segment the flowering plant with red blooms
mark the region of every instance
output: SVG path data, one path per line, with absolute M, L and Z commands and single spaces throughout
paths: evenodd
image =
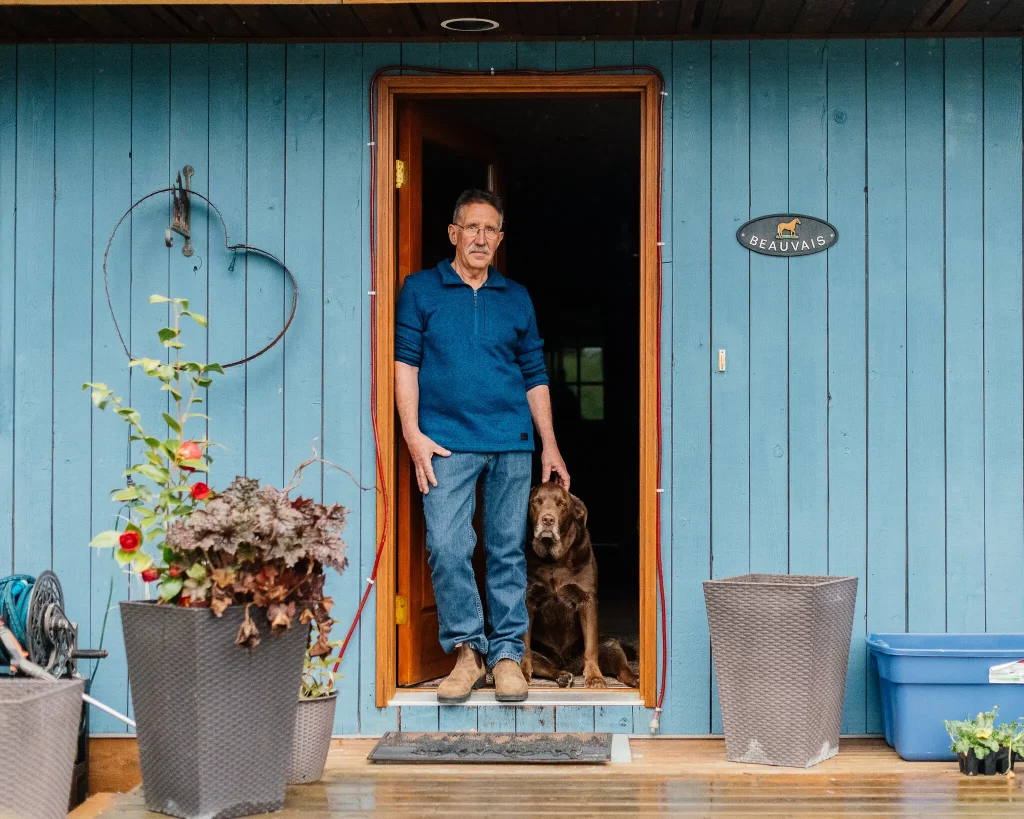
M 96 547 L 117 547 L 116 559 L 147 584 L 158 582 L 158 603 L 188 607 L 207 607 L 219 617 L 229 605 L 245 605 L 246 615 L 236 641 L 249 647 L 259 642 L 258 628 L 248 614 L 251 604 L 266 609 L 272 629 L 289 629 L 296 618 L 303 624 L 316 620 L 319 638 L 310 650 L 314 656 L 329 654 L 330 598 L 323 595 L 325 566 L 342 572 L 347 564 L 341 533 L 349 510 L 335 504 L 325 506 L 305 498 L 289 499 L 289 492 L 299 485 L 304 467 L 322 460 L 315 455 L 298 468 L 291 484 L 284 491 L 260 484 L 253 479 L 239 477 L 222 493 L 214 493 L 205 481 L 189 482 L 193 473 L 209 471 L 211 443 L 203 437 L 186 436 L 185 429 L 208 417 L 194 410 L 215 376 L 225 374 L 222 366 L 182 360 L 181 323 L 186 317 L 205 328 L 206 318 L 190 310 L 186 299 L 151 296 L 150 303 L 170 306 L 174 324 L 157 332 L 172 361 L 144 358 L 130 362 L 159 383 L 174 401 L 175 413 L 162 413 L 159 435 L 144 427 L 141 416 L 103 383 L 85 384 L 99 410 L 111 407 L 130 427 L 134 453 L 142 458 L 125 472 L 128 484 L 113 491 L 112 500 L 129 505 L 122 530 L 100 532 L 89 544 Z

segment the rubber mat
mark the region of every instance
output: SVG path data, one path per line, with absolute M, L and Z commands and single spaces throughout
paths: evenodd
M 479 733 L 454 732 L 387 732 L 367 757 L 374 762 L 391 763 L 582 764 L 607 763 L 611 757 L 612 735 L 608 733 Z

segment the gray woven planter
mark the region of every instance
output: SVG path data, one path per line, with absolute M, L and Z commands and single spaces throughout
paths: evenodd
M 727 756 L 730 761 L 801 767 L 809 767 L 837 754 L 857 585 L 857 577 L 841 577 L 751 574 L 703 583 L 721 705 Z
M 33 680 L 0 678 L 0 808 L 0 817 L 17 817 L 21 819 L 54 819 L 67 817 L 82 707 L 83 680 Z
M 337 692 L 328 696 L 299 701 L 293 733 L 291 758 L 287 780 L 288 784 L 302 784 L 316 782 L 322 778 L 330 747 L 337 700 Z
M 186 819 L 222 819 L 278 810 L 283 806 L 291 743 L 280 727 L 293 725 L 309 628 L 298 624 L 282 634 L 272 634 L 264 612 L 254 606 L 249 610 L 261 633 L 260 644 L 251 649 L 234 644 L 237 631 L 244 618 L 244 608 L 232 606 L 218 619 L 207 609 L 189 609 L 144 602 L 121 602 L 121 613 L 137 732 L 146 808 Z

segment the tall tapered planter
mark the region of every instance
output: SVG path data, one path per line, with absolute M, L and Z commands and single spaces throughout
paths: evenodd
M 0 816 L 24 819 L 56 819 L 67 815 L 82 708 L 83 680 L 33 680 L 0 678 L 0 807 Z
M 122 602 L 121 609 L 146 806 L 151 810 L 188 819 L 223 819 L 279 810 L 283 807 L 291 744 L 289 727 L 293 725 L 309 628 L 296 623 L 289 631 L 273 634 L 262 611 L 253 606 L 249 612 L 263 636 L 254 649 L 235 645 L 235 638 L 244 617 L 244 607 L 232 606 L 218 619 L 207 609 L 189 609 L 144 602 Z
M 714 664 L 719 689 L 727 757 L 732 761 L 807 768 L 837 754 L 858 578 L 845 577 L 751 574 L 703 582 Z

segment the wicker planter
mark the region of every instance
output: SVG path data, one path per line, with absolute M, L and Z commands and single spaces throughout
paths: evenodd
M 330 746 L 337 701 L 337 692 L 324 697 L 299 700 L 292 740 L 292 751 L 287 780 L 288 784 L 303 784 L 317 782 L 322 778 Z
M 254 606 L 249 611 L 260 629 L 261 641 L 251 650 L 234 644 L 244 613 L 243 607 L 231 607 L 218 619 L 207 609 L 188 609 L 143 602 L 121 602 L 121 612 L 138 738 L 146 808 L 186 819 L 222 819 L 278 810 L 283 806 L 290 744 L 280 728 L 294 723 L 304 655 L 309 627 L 296 625 L 283 634 L 272 634 L 263 612 Z
M 31 819 L 48 819 L 67 816 L 84 690 L 84 680 L 52 680 L 0 679 L 0 758 L 3 783 L 0 787 L 0 815 Z
M 838 577 L 754 574 L 703 582 L 715 670 L 717 676 L 728 759 L 732 761 L 807 768 L 837 754 L 857 585 L 857 577 Z

